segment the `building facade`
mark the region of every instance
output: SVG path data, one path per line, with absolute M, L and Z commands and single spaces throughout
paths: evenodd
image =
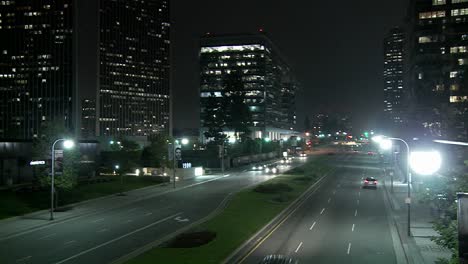
M 96 102 L 95 127 L 96 135 L 112 137 L 123 136 L 146 136 L 157 133 L 168 133 L 170 128 L 170 69 L 169 65 L 170 43 L 169 2 L 165 0 L 131 1 L 117 0 L 60 0 L 56 1 L 42 0 L 25 0 L 23 1 L 0 1 L 0 39 L 9 41 L 0 41 L 0 139 L 23 139 L 28 140 L 38 136 L 43 124 L 49 122 L 62 124 L 79 139 L 82 128 L 82 103 L 84 99 Z
M 76 110 L 78 106 L 74 84 L 73 72 L 74 70 L 72 53 L 74 37 L 73 33 L 74 13 L 72 0 L 49 1 L 41 0 L 28 0 L 24 1 L 0 1 L 0 8 L 0 70 L 0 139 L 30 139 L 39 135 L 40 129 L 44 122 L 58 122 L 73 131 L 76 127 Z
M 101 0 L 100 17 L 100 64 L 99 123 L 99 134 L 103 136 L 148 136 L 152 134 L 169 132 L 170 116 L 170 69 L 169 65 L 170 49 L 170 35 L 169 2 L 165 0 L 135 1 L 121 0 Z
M 95 100 L 83 99 L 81 105 L 82 109 L 81 116 L 82 120 L 81 121 L 81 137 L 84 139 L 92 139 L 96 138 L 96 102 Z
M 208 98 L 212 97 L 221 102 L 226 95 L 226 80 L 233 74 L 240 76 L 244 93 L 244 102 L 249 109 L 252 121 L 250 125 L 253 138 L 262 138 L 281 139 L 283 135 L 291 134 L 295 129 L 296 122 L 295 99 L 297 84 L 292 75 L 290 68 L 280 55 L 278 50 L 267 36 L 263 34 L 248 34 L 244 35 L 229 35 L 217 36 L 207 35 L 201 39 L 200 60 L 200 91 L 201 121 L 202 133 L 206 128 L 205 123 Z M 225 132 L 230 130 L 226 127 Z
M 388 32 L 384 40 L 384 71 L 383 75 L 384 83 L 384 111 L 385 117 L 391 126 L 401 126 L 403 123 L 403 117 L 404 111 L 403 107 L 404 91 L 404 60 L 405 34 L 400 27 L 395 27 Z
M 411 46 L 410 78 L 412 90 L 412 99 L 415 105 L 412 115 L 413 120 L 422 126 L 425 134 L 436 137 L 455 139 L 467 139 L 468 115 L 468 31 L 468 0 L 412 0 L 410 8 L 410 32 Z

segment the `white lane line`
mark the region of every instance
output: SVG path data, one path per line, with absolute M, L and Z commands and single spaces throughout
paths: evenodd
M 352 232 L 354 232 L 355 226 L 355 224 L 353 224 L 352 227 Z
M 138 207 L 134 207 L 136 208 L 133 208 L 127 211 L 128 212 L 132 212 L 138 209 Z
M 329 198 L 328 201 L 329 204 L 331 202 L 331 198 Z
M 354 216 L 356 217 L 358 213 L 358 210 L 356 208 Z
M 42 240 L 52 237 L 56 235 L 56 233 L 52 233 L 54 234 L 50 234 L 40 238 L 37 240 Z
M 299 253 L 298 252 L 302 246 L 303 244 L 303 242 L 300 242 L 300 243 L 297 248 L 296 247 L 295 253 Z
M 128 220 L 124 223 L 130 223 L 134 221 L 131 219 Z
M 24 262 L 32 258 L 32 256 L 26 256 L 28 257 L 24 257 L 20 259 L 17 259 L 16 261 L 17 263 Z
M 357 203 L 358 206 L 360 204 L 360 200 L 358 198 Z
M 96 232 L 100 233 L 108 231 L 109 230 L 105 228 L 103 229 L 102 229 Z
M 70 240 L 72 241 L 65 242 L 64 245 L 68 245 L 73 243 L 77 243 L 76 242 L 75 240 Z
M 351 248 L 351 243 L 350 242 L 348 246 L 347 253 L 349 256 Z
M 333 193 L 334 196 L 336 194 L 336 190 L 334 190 Z
M 320 215 L 322 215 L 324 213 L 325 209 L 324 207 L 321 211 Z
M 309 230 L 312 230 L 316 224 L 316 222 L 314 222 L 310 228 Z
M 361 192 L 358 192 L 358 196 L 360 197 Z
M 143 227 L 135 230 L 131 232 L 116 238 L 108 241 L 104 243 L 86 250 L 67 258 L 55 263 L 56 264 L 61 264 L 77 258 L 83 255 L 100 248 L 108 245 L 112 243 L 120 240 L 127 237 L 139 232 L 145 230 L 161 223 L 169 220 L 182 214 L 182 212 L 175 214 L 167 217 L 158 221 Z
M 98 219 L 90 222 L 93 223 L 97 223 L 105 220 L 103 219 L 105 218 L 102 218 Z
M 149 212 L 145 214 L 145 216 L 149 216 L 153 214 L 152 212 Z

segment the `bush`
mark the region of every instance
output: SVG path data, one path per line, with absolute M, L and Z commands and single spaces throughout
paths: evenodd
M 260 193 L 264 193 L 271 194 L 285 192 L 289 192 L 293 190 L 294 189 L 287 184 L 283 183 L 268 183 L 266 184 L 261 184 L 254 188 L 254 191 Z
M 207 231 L 202 231 L 200 232 L 195 232 L 182 234 L 176 237 L 173 241 L 169 243 L 168 248 L 192 248 L 201 246 L 206 244 L 210 242 L 216 238 L 216 234 L 215 232 Z

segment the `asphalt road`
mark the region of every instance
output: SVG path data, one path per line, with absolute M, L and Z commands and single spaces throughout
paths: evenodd
M 396 259 L 390 226 L 388 222 L 384 199 L 384 191 L 382 186 L 376 189 L 362 189 L 362 178 L 366 176 L 373 176 L 380 180 L 380 174 L 376 158 L 366 155 L 350 154 L 340 162 L 337 158 L 335 164 L 340 166 L 333 174 L 329 176 L 299 208 L 288 216 L 284 222 L 275 230 L 256 241 L 263 241 L 243 259 L 242 263 L 259 263 L 265 256 L 273 254 L 287 255 L 297 260 L 301 263 L 333 264 L 340 263 L 369 263 L 390 264 L 396 263 Z
M 55 264 L 70 263 L 97 264 L 108 263 L 145 245 L 170 234 L 210 214 L 230 194 L 250 185 L 270 179 L 274 176 L 252 171 L 238 171 L 228 176 L 169 193 L 128 204 L 123 204 L 117 208 L 72 219 L 4 240 L 0 240 L 0 263 L 5 264 L 14 263 Z M 297 161 L 292 166 L 298 166 L 305 161 Z M 204 180 L 210 180 L 209 176 Z

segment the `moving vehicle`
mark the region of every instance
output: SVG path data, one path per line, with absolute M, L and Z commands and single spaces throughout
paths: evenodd
M 264 166 L 260 164 L 256 164 L 258 165 L 253 165 L 251 169 L 253 171 L 262 171 L 264 170 Z
M 377 188 L 378 181 L 373 177 L 367 177 L 363 182 L 363 188 Z
M 279 172 L 278 167 L 275 165 L 269 165 L 271 166 L 267 166 L 265 169 L 265 172 L 268 173 L 275 174 Z
M 282 255 L 269 255 L 265 257 L 259 264 L 296 264 L 299 262 L 290 257 Z

